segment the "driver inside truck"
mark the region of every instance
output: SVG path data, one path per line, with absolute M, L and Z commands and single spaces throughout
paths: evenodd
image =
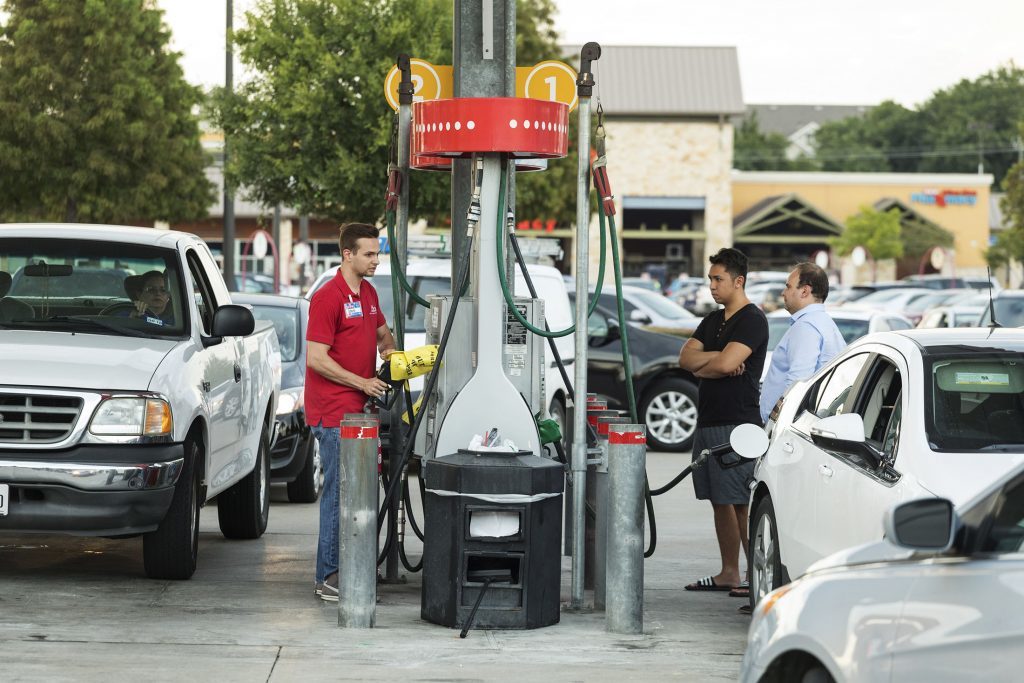
M 152 270 L 140 276 L 131 276 L 125 279 L 125 288 L 135 307 L 128 317 L 140 318 L 151 323 L 161 325 L 173 325 L 175 321 L 173 309 L 171 304 L 170 293 L 164 273 L 156 270 Z

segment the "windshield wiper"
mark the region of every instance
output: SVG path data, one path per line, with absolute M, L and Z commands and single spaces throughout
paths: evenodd
M 71 325 L 76 325 L 100 329 L 124 336 L 128 336 L 148 338 L 152 336 L 141 331 L 110 324 L 93 318 L 74 316 L 53 316 L 41 320 L 37 319 L 20 321 L 17 322 L 24 324 L 43 325 L 51 323 L 61 323 Z

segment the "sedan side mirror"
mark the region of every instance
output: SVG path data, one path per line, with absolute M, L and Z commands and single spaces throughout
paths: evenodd
M 884 530 L 886 539 L 900 547 L 912 550 L 942 553 L 952 547 L 958 522 L 953 503 L 948 500 L 939 498 L 927 498 L 901 503 L 888 510 L 884 519 Z
M 822 448 L 868 459 L 875 468 L 881 463 L 881 454 L 872 447 L 866 440 L 864 430 L 863 418 L 858 413 L 848 413 L 823 418 L 809 428 L 813 443 Z

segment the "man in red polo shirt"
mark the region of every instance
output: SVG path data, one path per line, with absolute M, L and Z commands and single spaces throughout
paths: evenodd
M 324 600 L 337 601 L 338 597 L 339 471 L 339 438 L 340 424 L 345 414 L 362 412 L 367 399 L 383 395 L 388 385 L 375 376 L 377 358 L 386 359 L 395 349 L 395 342 L 380 307 L 376 291 L 366 278 L 372 276 L 379 262 L 378 228 L 365 224 L 351 223 L 342 227 L 339 243 L 343 261 L 335 277 L 316 292 L 311 300 L 307 333 L 307 366 L 304 395 L 306 420 L 319 443 L 325 479 L 320 504 L 320 522 L 315 581 L 315 590 Z

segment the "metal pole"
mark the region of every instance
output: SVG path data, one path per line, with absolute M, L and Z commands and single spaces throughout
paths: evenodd
M 600 56 L 600 47 L 593 43 L 587 43 L 581 53 L 581 66 L 578 80 L 579 114 L 577 189 L 577 210 L 575 244 L 576 294 L 577 300 L 575 322 L 574 394 L 578 397 L 587 396 L 587 349 L 588 337 L 587 310 L 589 263 L 589 197 L 587 192 L 589 169 L 591 100 L 594 81 L 590 69 L 590 62 Z M 572 534 L 573 542 L 570 608 L 582 609 L 584 597 L 586 472 L 587 446 L 585 409 L 576 409 L 573 413 L 573 447 L 571 457 L 571 465 L 573 488 L 573 515 Z
M 344 419 L 341 424 L 339 462 L 339 587 L 338 625 L 345 628 L 371 628 L 375 625 L 377 545 L 377 449 L 379 430 L 376 418 L 362 419 Z
M 398 65 L 403 75 L 399 90 L 397 158 L 401 182 L 394 232 L 394 240 L 390 247 L 402 270 L 406 269 L 408 235 L 410 176 L 410 135 L 413 97 L 414 93 L 408 54 L 398 55 Z M 404 426 L 401 418 L 406 409 L 404 392 L 400 390 L 389 416 L 391 441 L 388 460 L 389 480 L 393 481 L 402 476 L 398 454 L 404 452 Z M 385 565 L 385 580 L 390 583 L 398 582 L 400 567 L 398 543 L 399 533 L 399 510 L 402 504 L 401 496 L 395 494 L 389 504 L 388 532 L 395 535 L 396 541 L 388 552 Z M 392 288 L 395 293 L 394 323 L 397 350 L 404 350 L 404 314 L 406 310 L 407 296 L 403 288 L 395 281 Z
M 222 249 L 224 278 L 229 291 L 236 291 L 234 258 L 235 254 L 235 232 L 234 193 L 228 182 L 227 171 L 229 156 L 229 147 L 227 135 L 225 135 L 223 150 L 222 176 L 223 182 L 223 236 Z M 233 0 L 226 0 L 226 37 L 225 92 L 230 95 L 233 91 L 233 45 L 232 41 L 233 23 Z
M 646 426 L 638 424 L 614 424 L 609 426 L 609 519 L 607 553 L 607 585 L 606 628 L 610 633 L 639 634 L 643 632 L 644 548 L 644 494 L 646 459 Z
M 606 606 L 608 520 L 609 516 L 608 445 L 608 436 L 611 424 L 628 424 L 631 418 L 600 416 L 598 420 L 597 430 L 598 446 L 600 450 L 599 460 L 594 472 L 595 488 L 595 507 L 594 576 L 594 609 L 604 610 Z

